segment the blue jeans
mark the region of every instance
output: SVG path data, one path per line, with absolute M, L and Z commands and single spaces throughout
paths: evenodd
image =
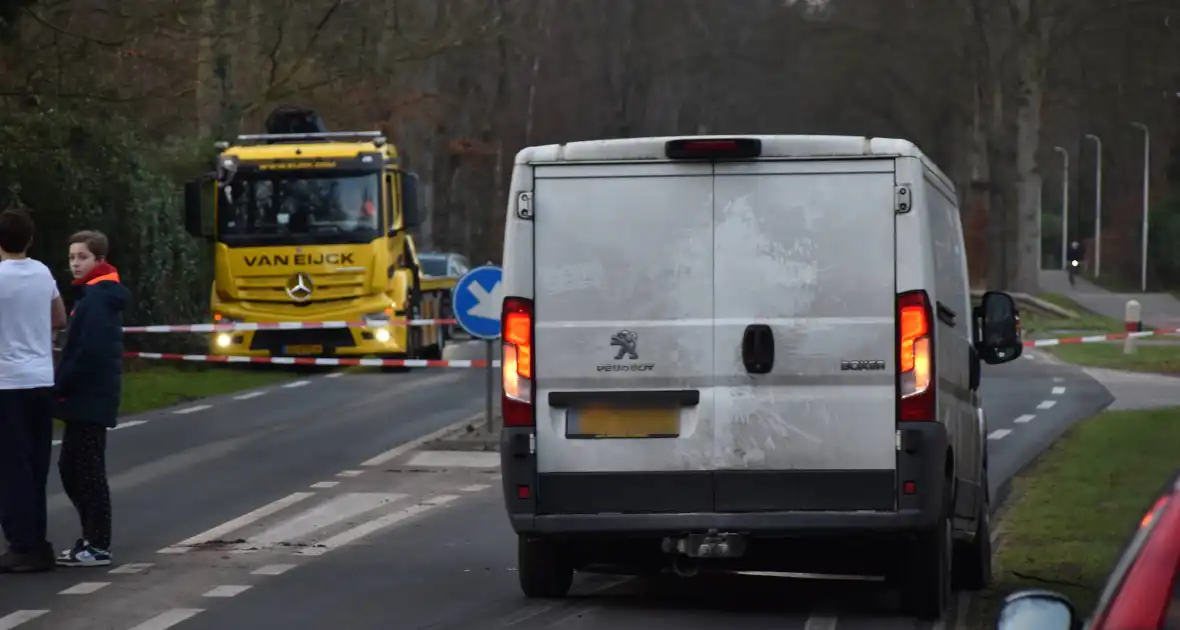
M 53 431 L 51 408 L 52 388 L 37 389 L 0 390 L 0 526 L 11 550 L 16 553 L 40 553 L 47 545 L 47 480 L 51 464 Z

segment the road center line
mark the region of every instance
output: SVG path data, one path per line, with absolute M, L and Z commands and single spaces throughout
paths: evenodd
M 173 411 L 172 413 L 176 415 L 185 415 L 205 410 L 212 408 L 212 405 L 197 405 Z
M 998 440 L 1002 439 L 1011 433 L 1012 431 L 1008 429 L 998 429 L 993 431 L 987 436 L 989 440 Z
M 1025 414 L 1018 417 L 1014 420 L 1014 423 L 1021 424 L 1025 424 L 1030 422 L 1035 419 L 1035 415 L 1031 414 Z
M 1061 395 L 1066 392 L 1066 388 L 1061 386 L 1057 386 L 1052 388 L 1052 395 Z
M 130 630 L 165 630 L 183 622 L 184 621 L 191 618 L 204 611 L 204 609 L 187 609 L 180 608 L 169 610 L 138 625 Z
M 234 597 L 251 588 L 251 585 L 220 585 L 202 595 L 205 597 L 219 597 L 223 598 Z
M 1045 400 L 1037 405 L 1037 409 L 1046 410 L 1051 408 L 1056 405 L 1056 401 L 1052 400 Z

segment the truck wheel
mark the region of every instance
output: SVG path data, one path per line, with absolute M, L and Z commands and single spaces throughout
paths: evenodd
M 560 543 L 549 539 L 520 536 L 518 540 L 518 570 L 520 586 L 524 594 L 530 598 L 564 598 L 571 588 L 574 569 L 566 551 Z
M 975 537 L 969 542 L 956 540 L 953 562 L 953 587 L 962 590 L 981 590 L 990 586 L 992 575 L 992 553 L 990 523 L 990 490 L 985 487 L 983 500 L 980 504 Z
M 901 558 L 902 595 L 906 608 L 919 619 L 933 621 L 939 619 L 949 604 L 951 597 L 953 543 L 951 518 L 944 513 L 935 529 L 925 533 L 909 547 L 908 557 Z

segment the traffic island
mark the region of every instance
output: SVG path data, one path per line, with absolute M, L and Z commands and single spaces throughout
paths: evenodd
M 983 630 L 995 627 L 996 615 L 1004 596 L 1021 589 L 1051 589 L 1070 597 L 1082 616 L 1092 609 L 1111 568 L 1162 484 L 1166 482 L 1177 466 L 1176 444 L 1180 443 L 1180 407 L 1149 410 L 1106 412 L 1075 425 L 1026 472 L 1014 480 L 1012 493 L 998 520 L 993 587 L 979 594 L 971 608 L 968 628 Z
M 1126 354 L 1122 341 L 1062 345 L 1049 347 L 1042 349 L 1063 362 L 1081 366 L 1175 375 L 1180 374 L 1180 339 L 1166 337 L 1157 339 L 1137 339 L 1134 354 Z
M 466 423 L 452 432 L 430 443 L 424 445 L 423 449 L 438 451 L 476 451 L 499 452 L 500 431 L 502 424 L 502 419 L 497 410 L 492 420 L 492 426 L 488 427 L 486 419 L 482 416 L 477 419 Z

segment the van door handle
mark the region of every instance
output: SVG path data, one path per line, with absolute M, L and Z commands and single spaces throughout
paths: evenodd
M 754 374 L 767 374 L 773 369 L 775 354 L 775 348 L 773 330 L 766 324 L 751 324 L 745 328 L 742 343 L 742 359 L 747 372 Z

